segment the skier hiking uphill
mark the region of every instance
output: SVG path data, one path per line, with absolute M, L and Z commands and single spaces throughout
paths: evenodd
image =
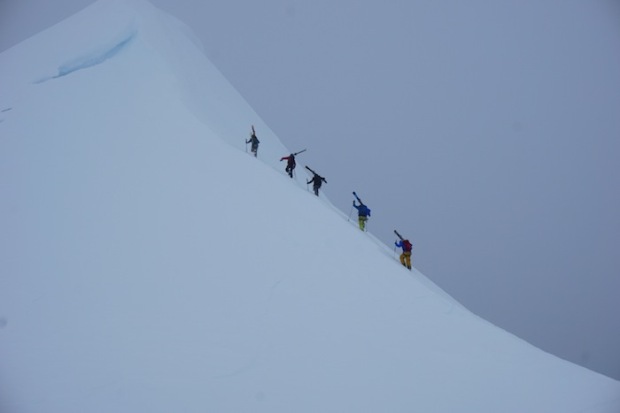
M 255 132 L 254 126 L 252 124 L 252 129 L 251 136 L 249 140 L 246 140 L 246 145 L 251 142 L 251 152 L 255 155 L 253 156 L 257 157 L 257 152 L 260 141 L 258 139 Z M 247 150 L 247 145 L 246 147 L 246 152 Z
M 300 154 L 305 151 L 307 150 L 305 148 L 304 150 L 294 153 L 292 153 L 288 156 L 282 157 L 279 161 L 287 160 L 287 165 L 285 169 L 285 170 L 292 179 L 293 177 L 293 172 L 296 166 L 295 156 L 299 155 Z
M 400 240 L 395 242 L 396 247 L 402 248 L 402 253 L 400 256 L 400 260 L 401 264 L 411 270 L 411 257 L 412 245 L 408 239 L 404 239 L 395 229 L 394 232 Z
M 361 200 L 355 192 L 353 192 L 354 197 L 356 198 L 360 205 L 356 205 L 355 199 L 353 201 L 353 205 L 358 211 L 358 220 L 359 226 L 362 231 L 365 231 L 366 222 L 371 215 L 371 211 Z
M 307 184 L 313 183 L 313 189 L 316 196 L 319 196 L 319 190 L 323 182 L 327 183 L 326 179 L 323 177 L 319 175 L 310 168 L 307 166 L 304 167 L 313 173 L 313 178 L 309 181 L 307 181 Z

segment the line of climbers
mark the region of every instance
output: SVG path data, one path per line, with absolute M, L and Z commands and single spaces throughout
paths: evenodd
M 402 265 L 411 270 L 411 261 L 412 245 L 410 241 L 404 238 L 395 230 L 394 231 L 398 239 L 395 243 L 395 248 L 401 248 L 402 252 L 399 257 Z M 365 205 L 354 190 L 353 194 L 355 198 L 352 208 L 356 208 L 358 212 L 358 223 L 359 227 L 362 231 L 366 231 L 366 223 L 371 215 L 371 210 Z M 285 171 L 292 179 L 296 166 L 296 156 L 306 151 L 306 148 L 300 151 L 281 158 L 280 161 L 287 161 Z M 313 174 L 313 178 L 307 181 L 307 185 L 313 184 L 314 195 L 319 196 L 319 190 L 323 182 L 327 183 L 326 179 L 307 166 L 304 167 Z M 251 153 L 257 158 L 258 147 L 260 142 L 257 137 L 254 126 L 252 124 L 252 131 L 249 139 L 245 141 L 246 145 L 246 153 L 247 151 L 247 144 L 251 144 Z M 355 204 L 357 199 L 359 205 Z

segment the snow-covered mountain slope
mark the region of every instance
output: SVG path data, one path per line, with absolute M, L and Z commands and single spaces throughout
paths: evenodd
M 0 328 L 0 409 L 3 413 L 148 412 L 609 412 L 620 412 L 620 383 L 545 353 L 468 312 L 419 273 L 402 269 L 391 250 L 360 230 L 326 200 L 307 192 L 300 167 L 297 182 L 287 178 L 278 159 L 289 152 L 203 55 L 181 24 L 142 1 L 102 1 L 0 55 Z M 245 140 L 253 123 L 261 140 L 258 160 L 245 153 Z

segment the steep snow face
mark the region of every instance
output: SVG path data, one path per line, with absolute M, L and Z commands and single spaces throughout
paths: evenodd
M 289 152 L 245 101 L 210 62 L 202 52 L 199 43 L 189 33 L 189 29 L 177 20 L 153 7 L 145 0 L 109 0 L 98 2 L 74 16 L 2 54 L 3 65 L 0 72 L 10 83 L 1 85 L 0 110 L 11 107 L 8 98 L 14 101 L 30 91 L 42 89 L 28 86 L 44 83 L 69 75 L 74 77 L 73 81 L 87 77 L 85 71 L 92 70 L 97 73 L 119 67 L 133 58 L 132 71 L 110 74 L 116 82 L 135 82 L 137 77 L 147 76 L 141 81 L 151 89 L 142 94 L 140 98 L 149 100 L 156 96 L 165 101 L 171 97 L 161 93 L 160 89 L 170 85 L 175 100 L 182 102 L 188 111 L 221 139 L 240 149 L 245 149 L 245 140 L 249 138 L 250 126 L 254 125 L 261 143 L 260 148 L 263 160 L 279 169 L 283 166 L 277 161 Z M 106 96 L 97 96 L 100 100 Z
M 0 280 L 0 412 L 123 412 L 127 411 L 388 412 L 620 412 L 620 383 L 548 355 L 471 314 L 420 274 L 402 269 L 393 251 L 361 231 L 325 199 L 307 192 L 302 171 L 296 181 L 287 177 L 278 159 L 289 152 L 202 54 L 181 24 L 142 1 L 102 1 L 0 56 Z M 245 152 L 245 140 L 253 123 L 261 140 L 258 160 Z

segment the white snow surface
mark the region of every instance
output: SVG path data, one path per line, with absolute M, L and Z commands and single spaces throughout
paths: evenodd
M 208 60 L 184 25 L 144 1 L 102 1 L 0 55 L 0 401 L 1 413 L 240 412 L 505 412 L 620 413 L 620 383 L 548 354 L 470 313 L 416 270 L 408 272 L 397 261 L 393 250 L 359 229 L 325 199 L 307 191 L 301 158 L 296 180 L 289 179 L 279 158 L 290 152 Z M 261 143 L 257 159 L 244 152 L 251 125 L 255 126 Z

